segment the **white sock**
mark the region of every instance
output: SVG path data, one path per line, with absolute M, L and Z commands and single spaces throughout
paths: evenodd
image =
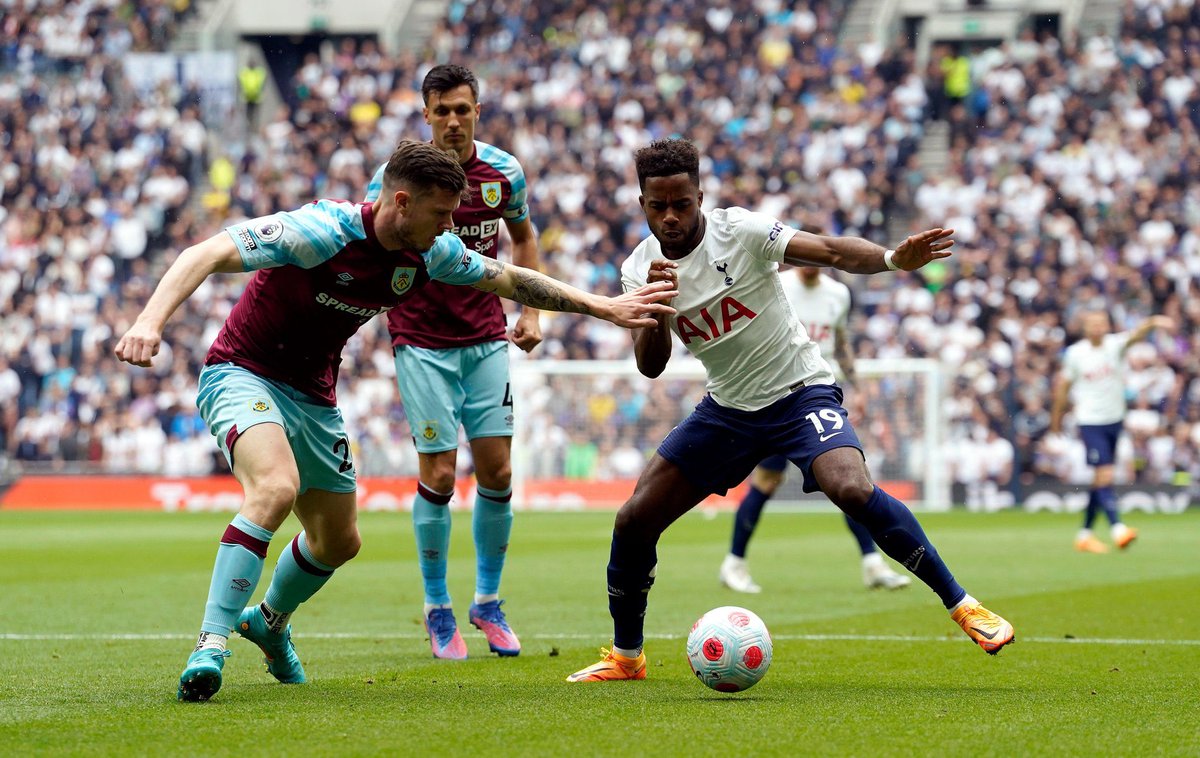
M 642 648 L 630 649 L 625 649 L 613 646 L 613 652 L 628 658 L 637 658 L 642 652 Z
M 211 649 L 219 651 L 225 651 L 227 646 L 228 636 L 223 636 L 215 633 L 207 632 L 201 632 L 198 637 L 194 650 Z
M 1079 532 L 1077 536 L 1077 541 L 1081 541 L 1089 539 L 1093 537 L 1093 533 L 1091 529 L 1083 528 Z
M 862 556 L 862 565 L 865 569 L 876 570 L 883 569 L 885 565 L 881 554 L 877 552 L 871 552 Z
M 431 610 L 436 609 L 451 609 L 452 605 L 450 603 L 442 604 L 435 604 L 425 603 L 423 609 L 424 615 L 427 619 Z
M 1111 535 L 1114 540 L 1118 540 L 1127 533 L 1128 528 L 1123 522 L 1119 522 L 1111 526 Z
M 964 596 L 964 598 L 948 610 L 952 614 L 964 605 L 975 605 L 980 602 L 968 594 Z
M 277 611 L 264 601 L 259 604 L 259 609 L 267 625 L 269 631 L 276 634 L 282 634 L 286 628 L 292 614 Z
M 743 557 L 736 556 L 732 554 L 728 554 L 724 560 L 725 564 L 730 565 L 743 565 L 746 563 L 746 559 Z
M 499 600 L 498 594 L 491 594 L 483 595 L 476 593 L 474 596 L 474 604 L 479 605 Z

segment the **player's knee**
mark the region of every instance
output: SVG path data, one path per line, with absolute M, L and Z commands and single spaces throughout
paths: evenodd
M 291 509 L 299 493 L 299 483 L 297 479 L 285 474 L 273 474 L 254 479 L 246 488 L 246 505 L 266 513 L 276 515 L 281 514 L 285 516 Z
M 614 533 L 624 539 L 641 540 L 650 537 L 653 531 L 652 525 L 641 514 L 641 509 L 638 508 L 635 500 L 631 499 L 624 504 L 618 511 L 614 523 Z
M 356 528 L 349 533 L 343 536 L 334 547 L 332 557 L 334 562 L 329 565 L 340 566 L 356 557 L 361 549 L 362 543 L 361 536 Z
M 511 464 L 506 460 L 503 464 L 496 465 L 485 471 L 481 468 L 477 469 L 476 474 L 479 484 L 488 489 L 500 491 L 507 489 L 511 484 L 512 473 Z
M 755 471 L 752 478 L 753 485 L 762 492 L 769 496 L 774 494 L 784 479 L 784 473 L 767 469 L 758 468 Z
M 831 485 L 827 485 L 824 490 L 829 499 L 845 512 L 853 517 L 864 510 L 874 491 L 873 485 L 867 480 L 852 479 L 839 481 Z
M 361 548 L 362 540 L 356 527 L 349 531 L 336 535 L 327 535 L 320 539 L 310 543 L 310 548 L 317 559 L 328 566 L 336 568 L 355 558 Z
M 439 493 L 452 493 L 455 487 L 455 470 L 453 466 L 439 466 L 434 468 L 431 474 L 426 476 L 422 476 L 421 480 L 426 486 Z M 431 481 L 426 480 L 427 476 Z

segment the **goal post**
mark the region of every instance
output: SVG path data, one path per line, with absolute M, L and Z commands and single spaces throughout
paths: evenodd
M 511 366 L 512 395 L 515 402 L 515 436 L 512 455 L 514 505 L 533 509 L 574 510 L 617 507 L 628 497 L 644 464 L 670 430 L 687 416 L 704 395 L 705 373 L 698 360 L 676 357 L 658 379 L 642 377 L 633 361 L 514 361 Z M 855 362 L 857 382 L 845 390 L 845 405 L 863 446 L 873 476 L 884 488 L 913 507 L 925 510 L 947 510 L 950 506 L 949 476 L 944 464 L 945 415 L 941 397 L 942 368 L 932 359 L 860 359 Z M 798 470 L 789 465 L 789 477 L 772 502 L 797 507 L 822 507 L 828 504 L 821 494 L 803 494 Z M 740 488 L 705 502 L 711 507 L 734 507 L 744 489 Z

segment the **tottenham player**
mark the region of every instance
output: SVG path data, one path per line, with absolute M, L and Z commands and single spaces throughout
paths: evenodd
M 498 298 L 487 292 L 457 288 L 434 283 L 388 313 L 388 327 L 393 341 L 397 380 L 419 458 L 419 480 L 412 510 L 418 560 L 424 586 L 424 617 L 434 657 L 463 660 L 468 651 L 456 623 L 446 579 L 451 517 L 449 505 L 455 486 L 459 426 L 463 427 L 470 444 L 476 478 L 476 495 L 472 516 L 476 558 L 476 590 L 468 614 L 470 622 L 486 634 L 490 650 L 506 657 L 520 654 L 520 643 L 500 607 L 499 589 L 513 520 L 511 505 L 511 444 L 515 409 L 510 387 L 504 312 Z M 489 258 L 498 257 L 502 221 L 512 241 L 512 260 L 517 266 L 539 269 L 537 240 L 526 202 L 526 180 L 520 164 L 511 154 L 473 138 L 481 109 L 477 80 L 470 70 L 458 65 L 439 65 L 430 70 L 421 83 L 425 117 L 432 129 L 432 143 L 454 154 L 468 176 L 468 197 L 454 214 L 454 231 L 471 250 Z M 537 309 L 526 306 L 514 326 L 510 342 L 528 353 L 542 341 Z M 383 169 L 381 165 L 367 192 L 368 203 L 375 199 Z
M 950 254 L 952 230 L 932 229 L 910 237 L 892 251 L 860 239 L 816 236 L 789 228 L 771 217 L 734 207 L 702 213 L 698 152 L 684 139 L 663 139 L 635 153 L 641 206 L 652 235 L 637 246 L 622 268 L 623 283 L 629 290 L 648 280 L 677 282 L 676 315 L 635 333 L 635 356 L 640 372 L 649 377 L 661 375 L 670 357 L 673 332 L 706 367 L 708 393 L 693 412 L 667 436 L 640 476 L 633 494 L 616 515 L 607 574 L 610 612 L 615 625 L 614 646 L 600 662 L 568 676 L 568 682 L 644 679 L 643 627 L 649 591 L 655 579 L 657 542 L 664 529 L 711 493 L 721 493 L 743 480 L 763 457 L 782 453 L 801 469 L 805 491 L 821 490 L 840 508 L 868 528 L 878 546 L 932 588 L 966 634 L 992 655 L 1013 640 L 1013 626 L 981 605 L 958 584 L 908 508 L 872 483 L 855 432 L 848 420 L 832 371 L 783 298 L 776 264 L 831 266 L 851 273 L 871 274 L 893 269 L 913 270 Z
M 291 641 L 289 617 L 326 583 L 336 568 L 355 556 L 361 544 L 356 524 L 355 469 L 335 393 L 339 357 L 347 339 L 372 317 L 396 305 L 432 280 L 471 286 L 536 307 L 592 314 L 625 326 L 653 325 L 651 314 L 671 311 L 656 303 L 670 285 L 657 285 L 614 300 L 584 293 L 533 271 L 497 262 L 466 249 L 458 237 L 446 233 L 467 181 L 461 166 L 449 154 L 423 142 L 402 142 L 387 164 L 381 197 L 370 205 L 323 200 L 296 210 L 238 224 L 182 252 L 166 273 L 140 315 L 114 348 L 117 359 L 147 367 L 160 348 L 164 325 L 179 306 L 212 274 L 257 270 L 210 349 L 199 378 L 198 407 L 244 490 L 244 503 L 220 540 L 199 638 L 181 676 L 177 696 L 182 700 L 207 700 L 220 689 L 228 635 L 234 627 L 265 652 L 268 671 L 282 683 L 304 683 L 305 673 Z M 281 553 L 263 603 L 247 606 L 259 579 L 270 541 L 292 511 L 304 528 Z
M 854 368 L 847 330 L 852 294 L 847 286 L 813 266 L 802 266 L 780 275 L 784 294 L 793 311 L 829 364 L 839 386 L 854 382 Z M 751 485 L 736 511 L 730 550 L 719 569 L 719 579 L 727 588 L 744 593 L 757 593 L 762 590 L 752 579 L 745 556 L 748 545 L 766 503 L 783 482 L 788 461 L 784 455 L 774 455 L 760 462 L 751 475 Z M 863 582 L 867 588 L 901 589 L 910 585 L 911 579 L 891 569 L 877 550 L 869 531 L 847 514 L 842 514 L 860 549 Z M 820 228 L 803 225 L 802 231 L 819 234 Z
M 1063 356 L 1061 370 L 1055 386 L 1049 432 L 1054 438 L 1061 435 L 1063 419 L 1070 397 L 1074 395 L 1074 417 L 1087 452 L 1087 463 L 1095 468 L 1082 528 L 1075 539 L 1075 548 L 1081 552 L 1107 553 L 1108 547 L 1095 537 L 1092 530 L 1098 511 L 1103 510 L 1110 524 L 1112 541 L 1120 548 L 1125 549 L 1137 538 L 1137 531 L 1120 521 L 1113 488 L 1115 453 L 1126 410 L 1125 381 L 1125 353 L 1130 345 L 1144 338 L 1154 329 L 1173 330 L 1174 321 L 1167 316 L 1153 316 L 1128 332 L 1112 334 L 1109 314 L 1101 309 L 1085 313 L 1082 323 L 1084 338 L 1068 347 Z

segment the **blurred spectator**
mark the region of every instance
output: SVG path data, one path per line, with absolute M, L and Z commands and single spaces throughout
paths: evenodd
M 1055 469 L 1087 481 L 1087 467 L 1076 449 L 1055 458 L 1039 447 L 1056 355 L 1079 334 L 1078 313 L 1102 302 L 1119 329 L 1152 313 L 1170 314 L 1182 327 L 1131 355 L 1130 390 L 1158 419 L 1119 459 L 1151 480 L 1195 478 L 1200 443 L 1200 180 L 1200 51 L 1200 5 L 1127 2 L 1117 40 L 1096 33 L 1074 42 L 1027 30 L 1014 43 L 964 54 L 937 47 L 923 71 L 905 44 L 835 47 L 845 5 L 833 0 L 787 3 L 752 0 L 598 5 L 581 0 L 454 2 L 421 54 L 382 55 L 373 40 L 340 40 L 278 82 L 286 105 L 248 132 L 238 122 L 211 136 L 193 99 L 160 93 L 146 103 L 129 102 L 118 63 L 125 52 L 163 50 L 179 22 L 173 5 L 152 0 L 113 3 L 68 0 L 6 7 L 0 68 L 0 199 L 0 434 L 9 457 L 114 470 L 202 471 L 225 465 L 191 412 L 200 360 L 245 282 L 237 275 L 207 282 L 167 328 L 165 349 L 152 371 L 119 368 L 107 352 L 178 251 L 238 219 L 293 208 L 320 196 L 361 198 L 369 175 L 402 136 L 427 136 L 418 84 L 431 64 L 469 59 L 482 80 L 481 101 L 491 140 L 519 155 L 537 190 L 530 202 L 549 274 L 589 290 L 616 292 L 618 264 L 647 232 L 639 210 L 631 150 L 660 135 L 685 134 L 702 147 L 705 200 L 712 207 L 736 204 L 886 243 L 888 215 L 912 211 L 915 225 L 954 225 L 961 248 L 944 266 L 895 277 L 847 278 L 858 299 L 850 329 L 861 357 L 933 357 L 947 364 L 951 444 L 975 445 L 976 430 L 993 430 L 1013 444 L 1014 477 Z M 602 397 L 555 377 L 526 399 L 529 471 L 546 475 L 603 468 L 618 477 L 663 436 L 700 390 L 685 383 L 616 380 Z M 347 346 L 340 388 L 362 473 L 412 473 L 410 430 L 391 386 L 391 345 L 381 324 L 371 322 Z M 874 466 L 912 475 L 911 420 L 891 410 L 915 392 L 899 381 L 847 394 Z M 605 325 L 562 315 L 544 320 L 545 342 L 529 359 L 628 358 L 629 335 Z M 950 121 L 950 164 L 939 176 L 926 175 L 916 150 L 931 119 Z M 571 440 L 581 414 L 590 414 L 609 436 Z M 155 460 L 137 460 L 138 436 L 165 451 Z

